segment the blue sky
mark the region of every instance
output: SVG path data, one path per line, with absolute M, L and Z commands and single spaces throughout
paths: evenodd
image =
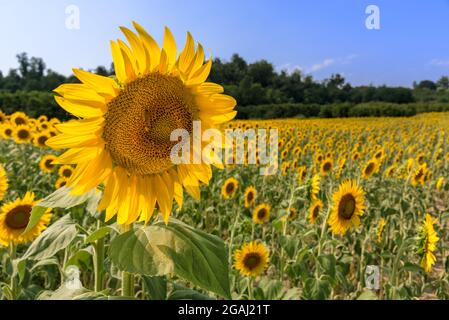
M 312 1 L 290 0 L 231 0 L 227 1 L 207 0 L 149 0 L 94 0 L 0 0 L 0 38 L 2 42 L 0 53 L 0 69 L 5 73 L 12 67 L 16 67 L 15 55 L 20 52 L 27 52 L 33 56 L 43 57 L 49 68 L 68 75 L 73 67 L 92 68 L 110 63 L 109 40 L 122 37 L 118 29 L 120 25 L 131 26 L 131 20 L 136 20 L 150 31 L 156 39 L 161 40 L 164 26 L 170 26 L 181 47 L 184 43 L 187 30 L 218 58 L 229 59 L 233 53 L 238 53 L 250 62 L 263 58 L 273 63 L 278 69 L 285 68 L 290 70 L 298 68 L 320 80 L 340 71 L 353 84 L 381 84 L 410 86 L 413 80 L 431 79 L 436 80 L 442 75 L 449 75 L 449 0 L 420 1 L 416 0 L 318 0 Z M 380 8 L 380 30 L 368 30 L 365 26 L 365 8 L 372 3 Z M 80 30 L 70 30 L 65 27 L 67 5 L 77 5 L 80 10 Z

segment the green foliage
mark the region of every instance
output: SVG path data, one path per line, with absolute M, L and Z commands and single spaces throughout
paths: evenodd
M 110 258 L 121 270 L 129 272 L 152 276 L 159 276 L 173 273 L 204 289 L 214 292 L 226 298 L 230 298 L 230 287 L 228 275 L 228 258 L 224 243 L 220 238 L 195 229 L 175 219 L 170 219 L 168 226 L 160 222 L 150 226 L 140 227 L 122 234 L 113 239 L 110 246 Z

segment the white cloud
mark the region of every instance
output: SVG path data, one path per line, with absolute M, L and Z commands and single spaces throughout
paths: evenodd
M 295 65 L 288 63 L 279 67 L 278 66 L 278 70 L 286 70 L 289 74 L 297 70 L 298 70 L 306 74 L 309 74 L 320 71 L 334 65 L 346 65 L 351 63 L 354 59 L 359 56 L 355 54 L 351 54 L 344 57 L 332 58 L 327 58 L 322 61 L 313 64 L 309 66 L 305 66 Z
M 430 64 L 434 66 L 436 66 L 449 67 L 449 59 L 434 59 L 430 61 Z

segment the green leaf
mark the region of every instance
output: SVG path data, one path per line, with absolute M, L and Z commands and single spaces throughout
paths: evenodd
M 26 266 L 26 260 L 22 259 L 15 259 L 12 264 L 13 266 L 13 274 L 12 276 L 14 277 L 18 275 L 20 283 L 22 282 L 25 276 Z
M 195 290 L 178 285 L 175 285 L 175 290 L 173 290 L 168 298 L 168 300 L 214 300 L 214 299 Z
M 72 221 L 69 215 L 66 215 L 53 224 L 34 240 L 23 256 L 22 259 L 40 260 L 49 258 L 56 254 L 59 251 L 67 247 L 71 243 L 78 233 L 77 230 L 76 223 Z
M 163 276 L 156 276 L 152 277 L 143 275 L 142 278 L 145 284 L 145 288 L 147 292 L 148 295 L 150 296 L 151 300 L 166 300 L 167 296 L 167 281 L 165 277 Z
M 150 226 L 146 226 L 129 231 L 114 238 L 110 246 L 110 259 L 117 265 L 119 269 L 130 272 L 153 276 L 158 276 L 173 273 L 198 286 L 227 298 L 231 298 L 230 291 L 227 251 L 223 241 L 219 238 L 195 229 L 175 219 L 171 219 L 168 225 L 160 222 Z
M 365 291 L 361 293 L 357 299 L 358 300 L 378 300 L 378 298 L 376 294 L 373 291 L 369 290 L 365 290 Z
M 109 234 L 112 230 L 114 230 L 113 228 L 109 226 L 104 226 L 106 227 L 102 227 L 92 233 L 85 239 L 85 243 L 93 243 L 98 240 L 103 238 Z
M 65 266 L 69 266 L 73 265 L 79 267 L 79 269 L 88 270 L 92 270 L 92 263 L 93 249 L 91 246 L 87 248 L 79 250 L 69 258 Z
M 25 233 L 32 229 L 39 221 L 41 217 L 45 212 L 49 208 L 64 208 L 68 209 L 74 207 L 83 203 L 94 197 L 97 197 L 99 192 L 94 189 L 80 196 L 74 196 L 69 194 L 70 189 L 62 187 L 51 194 L 45 198 L 40 202 L 38 206 L 34 206 L 31 212 L 30 220 L 24 232 Z
M 78 296 L 91 292 L 87 289 L 82 287 L 76 289 L 72 289 L 63 284 L 63 285 L 56 290 L 52 292 L 53 291 L 45 291 L 40 294 L 38 298 L 38 300 L 71 300 Z

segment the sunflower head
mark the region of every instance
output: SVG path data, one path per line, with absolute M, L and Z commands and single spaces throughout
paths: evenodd
M 364 201 L 364 192 L 355 180 L 347 180 L 340 185 L 338 190 L 333 195 L 333 205 L 328 222 L 333 233 L 343 235 L 351 228 L 360 224 L 360 217 L 363 213 L 365 208 Z
M 323 160 L 320 165 L 320 172 L 323 176 L 327 176 L 331 171 L 332 173 L 333 167 L 333 161 L 329 158 L 327 158 Z
M 439 177 L 436 183 L 435 187 L 437 191 L 441 191 L 442 190 L 445 183 L 445 178 L 443 177 Z
M 253 211 L 253 216 L 252 214 L 253 222 L 257 224 L 262 224 L 266 223 L 269 219 L 270 217 L 270 213 L 271 209 L 270 205 L 269 205 L 265 203 L 258 205 Z
M 430 214 L 426 214 L 421 230 L 419 238 L 418 253 L 421 257 L 421 265 L 425 272 L 429 272 L 436 261 L 436 256 L 435 258 L 434 252 L 436 249 L 436 243 L 438 242 L 439 238 L 434 228 L 434 220 Z
M 362 171 L 362 177 L 366 179 L 367 179 L 379 171 L 379 163 L 377 159 L 375 157 L 367 162 Z
M 310 206 L 309 211 L 308 219 L 310 223 L 314 224 L 318 219 L 320 215 L 320 213 L 323 208 L 323 203 L 320 199 L 313 201 Z
M 289 221 L 293 221 L 297 219 L 298 215 L 298 210 L 296 208 L 290 207 L 288 211 L 288 214 L 287 218 Z
M 32 139 L 33 135 L 29 126 L 21 124 L 15 127 L 14 127 L 12 136 L 13 136 L 15 142 L 19 144 L 29 143 Z
M 74 170 L 72 166 L 68 165 L 64 165 L 59 168 L 58 173 L 60 177 L 66 180 L 70 179 L 70 178 L 72 175 Z
M 19 198 L 13 201 L 4 204 L 0 209 L 0 243 L 6 246 L 12 243 L 12 244 L 16 245 L 30 242 L 33 240 L 44 230 L 51 219 L 51 209 L 48 209 L 41 217 L 36 225 L 25 233 L 24 232 L 29 222 L 31 214 L 32 207 L 38 203 L 38 201 L 34 201 L 34 193 L 27 192 L 23 198 Z
M 12 138 L 14 130 L 12 125 L 8 123 L 5 123 L 0 126 L 0 135 L 6 140 Z
M 0 166 L 0 202 L 4 197 L 8 188 L 8 180 L 6 172 L 6 171 L 1 163 Z
M 254 277 L 258 276 L 265 270 L 268 265 L 269 259 L 269 252 L 265 245 L 255 242 L 251 242 L 246 244 L 245 244 L 239 249 L 235 251 L 234 258 L 234 266 L 243 276 Z
M 318 195 L 320 191 L 320 185 L 321 179 L 319 174 L 315 174 L 309 181 L 308 186 L 308 191 L 309 199 L 313 201 L 318 199 Z
M 63 177 L 59 177 L 56 181 L 55 184 L 55 188 L 58 189 L 63 187 L 67 185 L 67 181 L 69 180 Z
M 235 178 L 231 177 L 232 178 L 228 178 L 224 183 L 221 190 L 221 193 L 224 199 L 229 199 L 233 198 L 236 193 L 238 189 L 238 182 Z
M 245 208 L 248 208 L 253 205 L 256 199 L 257 193 L 257 191 L 254 186 L 250 186 L 246 188 L 244 196 L 244 204 Z
M 49 154 L 42 157 L 39 163 L 39 168 L 43 171 L 48 173 L 53 172 L 53 171 L 55 168 L 55 164 L 53 163 L 57 158 L 57 156 L 50 154 Z
M 10 121 L 13 125 L 14 126 L 27 125 L 29 120 L 27 116 L 24 112 L 16 112 L 11 115 Z
M 171 141 L 171 135 L 176 128 L 192 136 L 195 121 L 201 122 L 200 134 L 234 118 L 236 101 L 223 93 L 223 87 L 206 81 L 211 70 L 212 60 L 206 62 L 203 47 L 195 42 L 189 32 L 184 47 L 178 56 L 177 45 L 171 31 L 166 27 L 162 47 L 138 24 L 133 22 L 136 32 L 124 27 L 120 28 L 129 44 L 121 40 L 111 42 L 111 48 L 116 80 L 77 69 L 73 71 L 81 84 L 65 84 L 54 90 L 58 95 L 55 99 L 60 106 L 80 119 L 61 124 L 53 124 L 61 133 L 49 139 L 46 144 L 55 149 L 70 149 L 58 159 L 57 163 L 76 165 L 74 173 L 67 183 L 73 195 L 81 195 L 103 184 L 104 190 L 98 210 L 106 210 L 106 221 L 117 215 L 117 224 L 129 224 L 137 220 L 148 221 L 157 206 L 167 224 L 174 199 L 181 208 L 183 201 L 183 188 L 197 200 L 200 196 L 200 184 L 209 184 L 212 174 L 210 163 L 222 167 L 217 161 L 174 164 L 171 159 L 171 151 L 178 141 Z
M 46 148 L 46 142 L 50 137 L 49 133 L 45 131 L 41 132 L 40 132 L 34 135 L 33 139 L 34 141 L 34 145 L 40 148 Z

